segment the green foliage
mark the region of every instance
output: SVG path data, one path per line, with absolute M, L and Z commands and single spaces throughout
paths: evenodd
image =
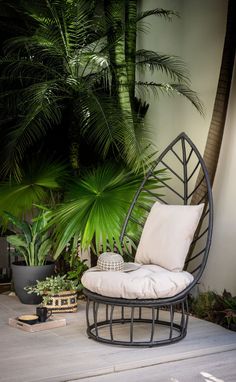
M 233 297 L 230 292 L 224 290 L 222 296 L 212 291 L 209 291 L 201 293 L 195 298 L 192 299 L 190 306 L 190 311 L 195 315 L 200 318 L 206 319 L 208 320 L 227 327 L 230 328 L 232 323 L 236 324 L 236 296 Z
M 81 282 L 81 278 L 83 274 L 88 268 L 87 264 L 86 266 L 86 261 L 88 260 L 81 260 L 78 255 L 74 260 L 70 270 L 67 272 L 67 276 L 69 280 L 71 280 L 75 282 L 77 286 L 77 292 L 82 291 L 83 287 Z
M 70 147 L 70 162 L 77 171 L 80 142 L 89 138 L 94 148 L 99 141 L 98 149 L 101 155 L 106 157 L 109 150 L 115 150 L 117 157 L 130 165 L 139 159 L 138 143 L 134 132 L 133 119 L 123 114 L 120 106 L 111 91 L 110 84 L 111 73 L 114 68 L 110 67 L 106 36 L 102 19 L 96 15 L 94 5 L 82 0 L 62 0 L 55 2 L 51 0 L 38 2 L 24 1 L 17 10 L 26 14 L 28 19 L 32 24 L 31 35 L 27 32 L 23 35 L 8 40 L 5 46 L 5 57 L 0 60 L 0 65 L 2 72 L 3 89 L 0 96 L 5 105 L 2 122 L 9 121 L 10 114 L 12 128 L 7 130 L 2 148 L 5 159 L 1 170 L 4 175 L 13 172 L 17 180 L 22 176 L 20 165 L 28 149 L 45 138 L 51 130 L 63 124 L 66 117 L 65 138 Z
M 198 295 L 195 299 L 193 299 L 191 306 L 191 310 L 193 314 L 200 318 L 212 321 L 214 316 L 214 305 L 216 301 L 215 294 L 214 292 L 209 291 L 207 292 L 203 292 Z
M 2 215 L 2 226 L 6 228 L 8 220 L 4 218 L 3 211 L 7 211 L 11 214 L 20 219 L 22 216 L 31 215 L 35 204 L 45 203 L 51 205 L 57 202 L 58 194 L 62 187 L 63 182 L 66 178 L 66 174 L 67 170 L 65 165 L 61 163 L 49 161 L 44 158 L 39 157 L 32 162 L 25 165 L 22 171 L 22 178 L 18 181 L 14 180 L 10 181 L 1 182 L 0 187 L 0 212 Z
M 118 2 L 114 0 L 105 1 L 67 0 L 19 1 L 5 1 L 15 15 L 19 15 L 21 27 L 15 36 L 5 42 L 3 56 L 0 60 L 1 81 L 0 94 L 0 129 L 2 139 L 0 143 L 1 166 L 0 175 L 7 182 L 0 187 L 0 213 L 5 210 L 19 218 L 34 215 L 34 204 L 54 205 L 62 203 L 48 215 L 48 226 L 55 230 L 56 259 L 63 252 L 70 241 L 79 241 L 82 249 L 91 247 L 96 254 L 103 248 L 113 250 L 115 245 L 121 253 L 122 249 L 119 239 L 120 229 L 132 198 L 143 177 L 143 173 L 156 154 L 150 129 L 144 123 L 144 118 L 149 105 L 142 99 L 150 92 L 184 95 L 202 113 L 202 106 L 195 92 L 191 90 L 185 66 L 178 57 L 162 55 L 152 51 L 136 49 L 136 34 L 141 31 L 141 21 L 150 16 L 162 16 L 167 19 L 176 16 L 175 12 L 158 8 L 137 14 L 137 0 Z M 32 237 L 33 242 L 24 244 L 25 236 L 17 234 L 11 241 L 28 263 L 37 263 L 37 256 L 43 257 L 43 253 L 51 244 L 46 231 L 42 231 L 42 249 L 37 253 L 39 240 Z M 150 70 L 158 79 L 158 72 L 166 74 L 167 83 L 156 82 L 141 82 L 136 80 L 136 70 Z M 73 180 L 65 179 L 65 171 L 41 157 L 42 152 L 47 159 L 53 154 L 58 161 L 63 158 L 70 168 L 68 175 L 75 175 Z M 112 160 L 121 166 L 102 165 L 85 173 L 83 169 Z M 140 233 L 134 230 L 131 223 L 128 228 L 133 243 Z M 159 186 L 150 181 L 146 186 L 156 194 Z M 139 220 L 144 214 L 137 206 L 133 215 Z M 31 163 L 32 154 L 38 160 L 26 171 L 25 164 Z M 145 201 L 147 208 L 154 200 L 148 194 Z M 67 190 L 63 204 L 64 190 Z M 32 229 L 31 223 L 27 229 Z
M 216 301 L 215 308 L 215 309 L 217 313 L 218 319 L 220 323 L 226 324 L 229 329 L 231 324 L 232 323 L 236 324 L 236 296 L 233 297 L 230 292 L 228 292 L 224 290 L 222 295 L 219 295 L 215 294 Z
M 67 279 L 67 275 L 59 276 L 61 275 L 55 275 L 57 276 L 46 277 L 46 279 L 41 281 L 37 281 L 35 285 L 33 286 L 29 286 L 25 287 L 25 290 L 30 294 L 34 293 L 39 296 L 43 296 L 42 302 L 43 304 L 47 304 L 50 300 L 50 296 L 54 295 L 63 291 L 77 291 L 78 289 L 78 285 L 77 281 Z
M 88 268 L 87 263 L 86 265 L 87 260 L 82 260 L 79 255 L 80 251 L 80 243 L 79 243 L 77 235 L 76 235 L 69 241 L 61 254 L 59 262 L 59 268 L 57 265 L 57 268 L 58 272 L 62 273 L 66 273 L 69 280 L 72 280 L 77 283 L 77 290 L 81 292 L 83 287 L 81 283 L 81 278 L 83 274 Z M 62 264 L 62 269 L 60 269 L 60 261 Z
M 41 211 L 38 215 L 31 223 L 17 218 L 9 212 L 4 213 L 11 225 L 11 229 L 16 233 L 13 235 L 7 235 L 7 241 L 16 249 L 16 254 L 24 259 L 26 265 L 31 266 L 37 266 L 45 264 L 48 255 L 50 255 L 53 247 L 53 241 L 48 230 L 45 230 L 48 223 L 48 211 Z
M 32 1 L 6 1 L 6 6 L 1 5 L 2 12 L 10 10 L 22 20 L 21 28 L 17 29 L 16 36 L 6 41 L 4 47 L 4 57 L 0 58 L 1 81 L 0 97 L 1 101 L 1 119 L 0 124 L 2 140 L 1 152 L 2 156 L 1 173 L 5 176 L 12 174 L 19 181 L 22 177 L 22 162 L 36 146 L 40 144 L 40 150 L 49 150 L 47 138 L 53 130 L 56 135 L 62 134 L 63 149 L 61 150 L 74 170 L 80 170 L 82 159 L 84 143 L 89 144 L 89 156 L 94 153 L 104 160 L 110 157 L 131 167 L 139 168 L 144 165 L 150 153 L 154 151 L 153 140 L 143 127 L 144 113 L 138 113 L 143 107 L 144 101 L 138 102 L 139 108 L 135 109 L 135 88 L 145 96 L 146 87 L 155 93 L 159 91 L 180 94 L 187 98 L 201 113 L 202 109 L 198 96 L 189 88 L 189 80 L 183 63 L 178 57 L 162 55 L 152 51 L 136 49 L 136 35 L 143 20 L 150 16 L 158 16 L 171 19 L 175 12 L 158 8 L 137 14 L 137 0 L 117 2 L 113 0 L 104 2 L 79 0 L 48 0 Z M 145 83 L 137 82 L 135 76 L 136 68 L 164 72 L 171 81 L 166 84 L 155 82 Z M 63 150 L 65 141 L 68 150 Z M 59 152 L 56 143 L 54 152 Z
M 120 252 L 122 252 L 119 237 L 124 220 L 132 199 L 143 178 L 143 172 L 136 173 L 128 171 L 113 164 L 108 163 L 95 169 L 86 172 L 83 176 L 72 183 L 68 192 L 65 196 L 65 202 L 51 213 L 50 225 L 55 227 L 56 236 L 55 241 L 56 250 L 55 253 L 55 259 L 63 251 L 69 241 L 75 236 L 79 237 L 81 249 L 87 249 L 92 246 L 97 254 L 102 247 L 104 251 L 108 247 L 112 252 L 116 246 Z M 158 184 L 151 181 L 146 186 L 155 193 L 158 191 Z M 146 198 L 145 197 L 147 206 L 153 203 L 153 197 L 147 193 Z M 138 212 L 143 216 L 143 210 Z

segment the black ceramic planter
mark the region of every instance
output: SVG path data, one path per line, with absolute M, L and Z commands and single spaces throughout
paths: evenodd
M 37 280 L 43 280 L 47 277 L 53 275 L 54 271 L 55 264 L 51 262 L 41 266 L 26 266 L 24 262 L 14 262 L 12 264 L 13 282 L 16 295 L 17 295 L 22 303 L 27 304 L 40 304 L 42 300 L 42 297 L 35 294 L 28 294 L 24 289 L 24 287 L 29 286 L 35 285 Z

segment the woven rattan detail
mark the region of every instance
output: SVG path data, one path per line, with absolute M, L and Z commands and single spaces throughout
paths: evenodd
M 116 253 L 109 252 L 105 252 L 101 254 L 98 259 L 97 264 L 98 269 L 105 271 L 120 271 L 124 270 L 124 261 L 122 256 Z
M 50 301 L 45 305 L 48 309 L 52 310 L 53 313 L 58 313 L 65 312 L 63 313 L 72 312 L 76 312 L 77 310 L 77 292 L 75 291 L 63 291 L 63 292 L 50 296 Z

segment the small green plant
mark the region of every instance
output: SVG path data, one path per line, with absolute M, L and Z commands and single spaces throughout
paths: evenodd
M 72 268 L 67 273 L 67 275 L 68 279 L 74 281 L 76 284 L 77 282 L 77 289 L 79 293 L 81 291 L 83 287 L 81 283 L 81 278 L 83 274 L 88 268 L 89 267 L 85 264 L 87 260 L 81 260 L 78 256 L 74 261 Z
M 57 264 L 57 272 L 63 274 L 67 274 L 67 278 L 77 283 L 77 290 L 78 292 L 82 291 L 83 287 L 81 283 L 81 278 L 83 274 L 88 268 L 86 263 L 88 259 L 81 259 L 80 254 L 81 250 L 80 246 L 80 242 L 76 236 L 69 241 L 61 254 L 60 258 Z
M 54 276 L 48 277 L 44 280 L 40 281 L 37 280 L 36 284 L 33 286 L 29 286 L 25 287 L 25 291 L 26 289 L 29 294 L 35 293 L 39 296 L 42 296 L 42 304 L 48 304 L 51 298 L 51 296 L 55 295 L 63 291 L 77 291 L 79 286 L 77 281 L 68 279 L 67 275 L 58 275 Z
M 232 330 L 232 324 L 236 324 L 236 296 L 233 297 L 230 292 L 224 290 L 222 295 L 216 293 L 212 291 L 209 291 L 201 293 L 195 298 L 190 299 L 190 310 L 192 314 L 198 317 L 218 324 L 228 328 Z
M 215 293 L 211 291 L 206 291 L 208 292 L 203 292 L 198 295 L 197 297 L 192 299 L 191 306 L 191 312 L 198 317 L 209 321 L 213 321 L 214 311 L 214 305 L 216 301 Z
M 224 290 L 222 295 L 219 295 L 215 294 L 216 301 L 215 306 L 215 313 L 218 317 L 218 319 L 219 323 L 225 326 L 226 325 L 229 329 L 231 326 L 231 324 L 236 324 L 236 296 L 233 297 L 231 293 Z

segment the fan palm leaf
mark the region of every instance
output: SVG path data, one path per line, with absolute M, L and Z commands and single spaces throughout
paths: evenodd
M 49 203 L 49 201 L 54 202 L 52 193 L 61 189 L 61 183 L 66 177 L 67 169 L 66 171 L 66 166 L 60 163 L 45 161 L 42 157 L 37 160 L 25 166 L 23 176 L 20 182 L 14 181 L 6 181 L 1 183 L 0 190 L 0 214 L 2 215 L 4 211 L 8 211 L 12 216 L 14 215 L 16 219 L 32 212 L 32 206 L 33 206 L 42 202 Z M 1 223 L 5 227 L 7 222 L 3 214 Z
M 56 248 L 55 257 L 58 257 L 71 239 L 77 234 L 80 239 L 82 249 L 87 249 L 95 244 L 97 254 L 102 249 L 108 248 L 114 250 L 115 245 L 121 252 L 122 250 L 119 240 L 121 227 L 133 196 L 141 182 L 143 178 L 143 173 L 132 173 L 113 164 L 109 163 L 89 171 L 80 179 L 72 183 L 68 192 L 62 205 L 52 212 L 49 224 L 55 227 L 55 246 Z M 150 184 L 150 188 L 157 190 L 157 185 Z M 147 203 L 150 203 L 152 198 L 147 194 Z

